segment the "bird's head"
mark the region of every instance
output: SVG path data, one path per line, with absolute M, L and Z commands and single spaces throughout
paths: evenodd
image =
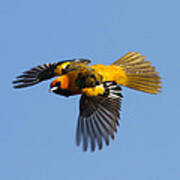
M 70 94 L 69 90 L 68 92 L 69 83 L 69 79 L 67 75 L 64 75 L 59 77 L 53 81 L 52 82 L 50 85 L 50 92 L 53 92 L 57 94 L 65 96 L 69 96 Z

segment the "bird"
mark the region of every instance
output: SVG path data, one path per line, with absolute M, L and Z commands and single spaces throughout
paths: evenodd
M 34 67 L 24 72 L 20 75 L 16 77 L 16 80 L 12 82 L 14 84 L 14 88 L 19 89 L 32 86 L 49 79 L 56 77 L 50 84 L 50 91 L 58 95 L 67 97 L 75 95 L 81 95 L 79 105 L 79 113 L 76 132 L 76 145 L 78 146 L 82 145 L 83 151 L 87 151 L 89 149 L 93 152 L 98 148 L 99 150 L 103 149 L 103 145 L 110 145 L 110 139 L 114 139 L 117 128 L 120 124 L 119 121 L 120 117 L 121 103 L 123 96 L 121 87 L 123 86 L 150 94 L 158 94 L 161 90 L 161 78 L 155 67 L 151 65 L 151 62 L 146 60 L 145 56 L 138 52 L 131 51 L 126 54 L 111 64 L 109 65 L 100 64 L 90 65 L 88 64 L 92 61 L 88 59 L 78 58 L 45 64 Z

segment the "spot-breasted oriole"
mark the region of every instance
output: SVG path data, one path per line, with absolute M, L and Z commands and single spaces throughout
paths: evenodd
M 91 61 L 86 59 L 77 59 L 67 60 L 55 63 L 46 64 L 35 67 L 25 72 L 21 75 L 17 76 L 17 80 L 12 82 L 15 84 L 14 88 L 22 88 L 31 86 L 56 76 L 60 76 L 50 84 L 50 90 L 55 93 L 61 95 L 68 97 L 69 96 L 81 94 L 80 103 L 80 112 L 78 120 L 76 135 L 76 144 L 79 146 L 82 140 L 83 144 L 83 150 L 86 151 L 90 142 L 91 151 L 95 151 L 96 144 L 100 150 L 103 146 L 103 139 L 108 146 L 109 144 L 109 137 L 114 138 L 114 133 L 117 132 L 117 125 L 119 125 L 118 119 L 120 118 L 119 109 L 120 111 L 122 97 L 120 85 L 151 94 L 157 94 L 161 88 L 161 82 L 158 73 L 149 61 L 145 61 L 145 57 L 139 53 L 130 52 L 125 55 L 110 65 L 97 64 L 88 66 Z

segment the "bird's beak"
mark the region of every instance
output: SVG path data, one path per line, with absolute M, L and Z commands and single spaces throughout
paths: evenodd
M 52 92 L 58 89 L 58 88 L 59 87 L 55 86 L 51 88 L 50 87 L 49 92 Z

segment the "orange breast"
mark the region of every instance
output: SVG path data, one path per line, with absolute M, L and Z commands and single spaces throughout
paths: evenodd
M 76 80 L 78 76 L 78 72 L 77 71 L 74 71 L 70 72 L 63 76 L 67 76 L 65 77 L 67 78 L 69 83 L 68 82 L 68 87 L 66 87 L 68 91 L 69 90 L 72 94 L 80 94 L 81 92 L 81 90 L 77 87 L 76 82 Z

